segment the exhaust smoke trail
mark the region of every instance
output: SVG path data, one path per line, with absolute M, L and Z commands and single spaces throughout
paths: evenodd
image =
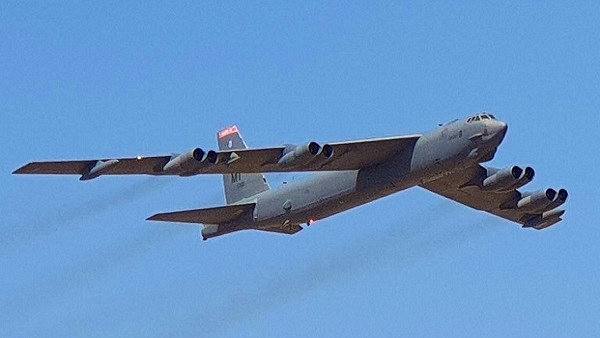
M 212 335 L 221 334 L 265 313 L 295 300 L 307 293 L 326 286 L 340 280 L 350 278 L 354 275 L 365 273 L 369 270 L 385 267 L 394 269 L 414 263 L 419 260 L 484 236 L 498 229 L 499 222 L 487 215 L 473 222 L 449 229 L 443 220 L 460 210 L 446 200 L 442 206 L 418 213 L 403 222 L 403 226 L 391 225 L 369 237 L 351 243 L 332 252 L 328 252 L 317 255 L 310 261 L 295 267 L 286 266 L 278 270 L 286 272 L 269 279 L 258 281 L 241 289 L 236 284 L 237 290 L 206 290 L 206 292 L 220 293 L 223 303 L 215 307 L 204 308 L 188 321 L 191 325 L 188 331 L 180 332 L 173 335 Z
M 37 219 L 11 227 L 4 231 L 0 243 L 0 247 L 5 248 L 8 246 L 36 240 L 84 221 L 95 217 L 113 208 L 117 205 L 134 202 L 148 195 L 161 189 L 175 181 L 167 179 L 158 179 L 152 177 L 126 187 L 121 187 L 114 191 L 71 206 L 67 206 L 48 215 L 42 215 Z
M 160 226 L 144 222 L 143 227 L 140 232 L 128 238 L 119 241 L 104 249 L 92 253 L 73 262 L 68 262 L 64 270 L 54 271 L 53 275 L 44 276 L 42 284 L 35 282 L 22 288 L 11 297 L 2 302 L 10 308 L 24 308 L 22 303 L 26 302 L 28 306 L 38 306 L 51 303 L 63 295 L 78 288 L 98 283 L 108 276 L 110 272 L 122 267 L 134 259 L 160 247 L 184 235 L 189 235 L 191 231 L 198 238 L 200 226 L 170 224 L 166 226 Z M 222 201 L 222 194 L 218 193 L 209 198 L 205 203 L 217 203 Z
M 53 303 L 69 292 L 81 287 L 90 287 L 98 283 L 112 271 L 122 267 L 123 263 L 158 247 L 184 234 L 190 234 L 181 227 L 174 226 L 160 230 L 148 228 L 138 235 L 116 244 L 101 252 L 91 254 L 73 263 L 67 262 L 65 268 L 40 278 L 12 293 L 4 295 L 1 306 L 8 310 L 12 308 L 22 311 L 29 311 L 34 308 Z M 38 282 L 43 279 L 43 283 Z

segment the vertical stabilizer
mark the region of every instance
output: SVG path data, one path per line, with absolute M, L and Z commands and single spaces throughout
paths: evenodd
M 245 198 L 253 196 L 270 189 L 263 174 L 245 174 L 235 173 L 233 174 L 227 174 L 223 175 L 224 190 L 227 204 L 235 203 Z M 219 150 L 246 149 L 247 147 L 240 135 L 237 126 L 232 126 L 218 132 L 217 135 Z

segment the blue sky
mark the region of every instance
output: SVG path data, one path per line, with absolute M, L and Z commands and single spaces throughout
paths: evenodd
M 288 337 L 331 336 L 594 336 L 600 335 L 600 267 L 597 156 L 600 98 L 600 5 L 595 1 L 401 2 L 219 2 L 140 3 L 96 2 L 25 3 L 3 2 L 0 6 L 0 170 L 0 233 L 0 336 Z M 528 188 L 565 187 L 570 193 L 564 222 L 541 232 L 521 229 L 516 225 L 457 204 L 416 187 L 322 221 L 292 237 L 246 231 L 202 242 L 196 226 L 146 222 L 145 218 L 158 212 L 224 204 L 220 176 L 184 178 L 106 177 L 83 183 L 73 177 L 11 176 L 12 170 L 29 161 L 164 154 L 214 146 L 216 130 L 237 123 L 250 146 L 269 146 L 313 140 L 320 142 L 423 132 L 441 123 L 482 110 L 490 111 L 509 124 L 509 132 L 492 165 L 533 165 L 537 175 Z M 305 175 L 280 174 L 267 176 L 273 187 Z

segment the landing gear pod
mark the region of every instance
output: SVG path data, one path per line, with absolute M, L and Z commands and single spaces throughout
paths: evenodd
M 109 160 L 103 161 L 101 160 L 97 161 L 95 165 L 88 170 L 88 172 L 83 174 L 80 178 L 81 181 L 94 179 L 105 173 L 117 164 L 119 161 L 115 159 L 111 160 Z

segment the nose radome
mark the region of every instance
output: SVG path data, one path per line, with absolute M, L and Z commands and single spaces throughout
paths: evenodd
M 491 134 L 497 134 L 495 135 L 501 134 L 505 134 L 507 130 L 508 127 L 506 123 L 501 121 L 495 120 L 487 127 L 490 129 Z
M 508 126 L 505 122 L 499 121 L 498 120 L 499 125 L 499 129 L 504 133 L 507 131 L 508 127 Z

